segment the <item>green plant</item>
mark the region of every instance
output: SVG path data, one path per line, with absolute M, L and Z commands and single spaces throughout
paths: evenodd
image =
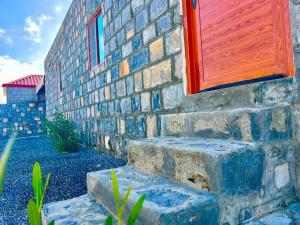
M 0 194 L 1 194 L 3 189 L 3 185 L 4 177 L 6 169 L 8 163 L 9 157 L 13 148 L 16 138 L 16 134 L 13 134 L 12 136 L 7 143 L 3 152 L 0 159 Z
M 34 194 L 34 200 L 30 200 L 28 204 L 28 216 L 30 224 L 31 225 L 42 225 L 41 218 L 41 213 L 43 205 L 45 194 L 48 187 L 51 175 L 50 172 L 47 176 L 46 181 L 44 186 L 43 188 L 43 183 L 42 172 L 39 163 L 36 162 L 33 168 L 32 177 L 32 186 Z M 48 224 L 50 225 L 54 225 L 54 221 Z
M 129 187 L 124 197 L 123 198 L 121 203 L 120 200 L 120 195 L 119 191 L 117 178 L 114 170 L 112 170 L 112 180 L 113 192 L 115 200 L 116 207 L 117 213 L 117 221 L 118 225 L 122 225 L 123 214 L 130 194 L 131 192 L 131 187 Z M 144 201 L 146 197 L 146 195 L 142 195 L 133 207 L 128 219 L 127 225 L 134 225 L 136 221 L 143 206 Z M 113 225 L 113 217 L 109 216 L 105 222 L 105 225 Z
M 47 120 L 45 124 L 46 132 L 53 143 L 56 149 L 61 152 L 73 152 L 77 150 L 79 146 L 80 142 L 76 135 L 75 130 L 75 123 L 70 120 L 62 113 L 56 113 L 53 120 L 51 121 Z

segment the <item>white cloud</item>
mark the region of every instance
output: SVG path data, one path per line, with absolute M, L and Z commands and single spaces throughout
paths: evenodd
M 62 11 L 63 7 L 61 5 L 57 5 L 55 8 L 55 12 L 60 13 Z
M 8 56 L 0 56 L 0 82 L 1 86 L 0 99 L 0 103 L 6 102 L 5 101 L 5 99 L 2 93 L 3 93 L 2 88 L 2 84 L 8 82 L 12 81 L 30 74 L 43 74 L 43 68 L 42 63 L 40 66 L 40 61 L 38 60 L 31 63 L 21 62 Z
M 1 28 L 0 29 L 0 39 L 2 39 L 8 44 L 12 44 L 13 40 L 12 42 L 11 36 L 10 38 L 7 34 L 7 31 Z
M 53 17 L 43 14 L 36 19 L 31 18 L 33 17 L 28 17 L 25 19 L 25 23 L 24 30 L 26 33 L 27 34 L 23 37 L 27 40 L 32 41 L 35 43 L 41 43 L 42 39 L 42 31 L 45 22 L 51 20 L 52 18 Z

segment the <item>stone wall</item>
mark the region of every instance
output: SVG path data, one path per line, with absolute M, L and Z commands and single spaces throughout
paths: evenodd
M 126 138 L 149 137 L 159 134 L 158 123 L 159 125 L 158 115 L 179 110 L 178 106 L 183 96 L 182 82 L 181 32 L 180 6 L 178 1 L 159 0 L 149 1 L 137 0 L 112 2 L 108 0 L 104 1 L 105 52 L 106 56 L 105 62 L 93 71 L 88 72 L 87 27 L 88 20 L 100 5 L 102 1 L 88 0 L 75 0 L 72 5 L 49 53 L 45 61 L 47 102 L 47 116 L 51 117 L 56 110 L 66 112 L 77 124 L 83 140 L 94 146 L 100 146 L 121 155 L 126 154 L 123 148 Z M 55 66 L 59 63 L 61 64 L 62 83 L 63 88 L 62 93 L 58 91 Z
M 22 137 L 40 135 L 43 131 L 45 119 L 46 110 L 45 103 L 32 103 L 24 102 L 26 103 L 21 103 L 0 105 L 0 138 L 8 138 L 12 133 L 16 131 L 18 133 L 18 137 Z
M 7 99 L 7 103 L 11 103 L 30 102 L 36 102 L 37 100 L 36 88 L 30 88 L 12 87 L 6 87 Z
M 286 104 L 291 105 L 297 96 L 295 86 L 297 79 L 287 78 L 271 81 L 251 84 L 203 93 L 187 97 L 183 92 L 184 62 L 181 33 L 182 29 L 180 0 L 122 0 L 118 1 L 104 0 L 74 0 L 45 61 L 47 104 L 47 116 L 52 117 L 56 111 L 66 112 L 69 117 L 76 122 L 80 134 L 84 142 L 108 151 L 119 156 L 125 156 L 127 152 L 127 140 L 133 138 L 159 136 L 161 132 L 161 115 L 200 111 L 229 110 L 247 107 L 262 107 Z M 88 56 L 87 25 L 92 15 L 103 2 L 105 41 L 105 61 L 92 71 L 89 71 Z M 300 69 L 299 50 L 299 1 L 293 0 L 291 5 L 296 65 Z M 63 91 L 59 91 L 56 70 L 58 63 L 61 71 Z

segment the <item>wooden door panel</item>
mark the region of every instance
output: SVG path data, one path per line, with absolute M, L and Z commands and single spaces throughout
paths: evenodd
M 199 77 L 198 82 L 201 83 L 194 86 L 197 88 L 189 88 L 189 93 L 193 93 L 193 90 L 200 90 L 252 79 L 263 77 L 275 74 L 281 74 L 285 76 L 290 76 L 294 75 L 293 55 L 291 37 L 289 10 L 289 0 L 198 0 L 196 9 L 191 12 L 186 10 L 191 8 L 188 0 L 183 4 L 185 21 L 190 21 L 197 18 L 199 21 L 191 23 L 185 23 L 185 38 L 186 48 L 191 48 L 189 42 L 196 42 L 193 46 L 202 58 L 196 59 L 197 63 L 195 63 L 191 55 L 186 55 L 188 61 L 187 66 L 198 66 L 197 70 L 188 70 L 188 80 L 195 81 Z M 191 24 L 193 24 L 194 29 L 199 29 L 199 32 L 191 32 Z M 190 37 L 194 35 L 198 35 L 198 37 Z M 195 85 L 191 82 L 190 86 Z M 198 55 L 194 54 L 194 58 Z

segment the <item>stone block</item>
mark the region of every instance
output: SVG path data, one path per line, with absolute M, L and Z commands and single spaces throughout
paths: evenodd
M 124 45 L 123 44 L 122 50 L 123 54 L 123 58 L 124 58 L 131 54 L 132 52 L 132 43 L 130 40 L 129 42 Z
M 143 42 L 145 46 L 149 41 L 150 41 L 154 39 L 155 39 L 156 35 L 156 29 L 155 24 L 150 24 L 152 25 L 147 26 L 143 32 Z
M 149 18 L 148 14 L 147 9 L 145 9 L 140 12 L 139 13 L 136 17 L 135 23 L 136 27 L 136 32 L 139 32 L 147 26 L 149 22 Z
M 154 224 L 166 225 L 173 224 L 184 224 L 188 225 L 197 224 L 214 225 L 218 224 L 218 203 L 217 198 L 213 195 L 192 189 L 173 183 L 161 178 L 143 173 L 126 166 L 115 170 L 119 181 L 119 188 L 122 199 L 129 185 L 132 187 L 132 191 L 129 197 L 126 211 L 131 208 L 142 194 L 146 194 L 146 197 L 143 208 L 136 222 L 137 225 Z M 107 170 L 88 174 L 88 189 L 89 195 L 99 203 L 103 204 L 111 211 L 115 211 L 115 206 L 111 183 L 111 171 Z M 129 215 L 126 213 L 124 220 L 125 222 Z
M 167 60 L 148 68 L 143 71 L 144 81 L 144 87 L 145 89 L 152 88 L 157 86 L 168 82 L 171 81 L 171 60 Z
M 74 223 L 93 224 L 104 225 L 105 221 L 109 214 L 105 209 L 94 201 L 89 199 L 88 195 L 85 195 L 71 199 L 52 203 L 45 204 L 43 208 L 42 218 L 43 224 L 48 224 L 52 221 L 55 221 L 56 224 L 63 224 L 65 223 L 70 224 Z
M 177 28 L 177 29 L 166 35 L 166 51 L 167 55 L 170 55 L 180 51 L 181 49 L 181 32 L 180 28 Z
M 152 62 L 156 61 L 160 59 L 164 56 L 164 48 L 163 37 L 159 39 L 150 44 L 149 48 L 150 52 L 150 61 Z
M 164 16 L 157 21 L 157 30 L 159 35 L 160 35 L 166 32 L 171 29 L 172 25 L 172 23 L 171 14 L 168 14 Z
M 168 87 L 163 89 L 162 92 L 163 99 L 164 109 L 173 109 L 181 105 L 181 104 L 183 100 L 184 93 L 183 92 L 183 88 L 182 84 L 176 84 L 178 85 Z
M 147 65 L 148 63 L 149 54 L 148 49 L 144 49 L 139 52 L 136 53 L 131 56 L 130 62 L 130 66 L 132 71 L 135 71 Z
M 126 84 L 127 94 L 129 95 L 133 93 L 134 91 L 134 82 L 132 74 L 131 76 L 127 76 L 126 79 Z
M 290 184 L 290 180 L 289 165 L 288 163 L 283 163 L 285 164 L 279 165 L 275 168 L 275 184 L 278 189 L 282 188 Z
M 161 131 L 163 136 L 168 136 L 179 135 L 183 136 L 222 139 L 229 139 L 251 141 L 260 141 L 267 142 L 279 140 L 287 140 L 293 137 L 291 117 L 291 110 L 289 106 L 283 106 L 281 107 L 274 107 L 255 109 L 250 109 L 228 110 L 209 112 L 197 112 L 177 114 L 163 115 L 161 117 L 162 130 Z M 284 120 L 284 124 L 280 122 Z M 178 124 L 180 120 L 180 127 Z
M 142 93 L 141 96 L 141 107 L 143 112 L 146 112 L 151 110 L 150 96 L 150 92 L 145 92 L 147 93 Z
M 148 117 L 147 115 L 146 121 L 147 127 L 147 131 L 146 136 L 149 137 L 155 137 L 157 134 L 157 117 L 154 115 L 149 115 Z
M 128 60 L 127 59 L 123 60 L 120 64 L 120 70 L 119 68 L 120 73 L 120 77 L 123 77 L 129 74 L 130 70 Z
M 135 13 L 141 10 L 144 5 L 144 1 L 138 0 L 132 0 L 131 2 L 131 6 L 134 13 Z
M 135 95 L 133 98 L 133 112 L 139 112 L 140 110 L 140 96 L 139 95 Z
M 123 98 L 121 101 L 121 113 L 124 114 L 130 114 L 131 112 L 131 99 L 129 98 Z
M 154 91 L 152 93 L 152 108 L 155 112 L 156 111 L 161 109 L 161 102 L 160 91 L 158 90 Z
M 143 90 L 142 74 L 141 72 L 138 72 L 134 74 L 135 86 L 134 84 L 135 88 L 135 92 L 139 92 Z
M 117 95 L 118 97 L 122 97 L 126 95 L 126 88 L 125 79 L 121 79 L 120 81 L 116 82 L 116 87 Z
M 110 100 L 110 86 L 106 86 L 105 89 L 105 99 L 106 101 Z
M 139 34 L 135 36 L 132 40 L 132 47 L 135 51 L 136 50 L 142 47 L 142 39 L 141 34 Z
M 166 138 L 155 138 L 135 140 L 129 142 L 129 164 L 138 169 L 156 174 L 178 182 L 186 184 L 199 189 L 205 190 L 224 195 L 245 195 L 251 192 L 260 190 L 262 186 L 262 180 L 265 155 L 261 147 L 249 142 L 210 140 L 194 138 L 184 138 L 168 137 Z M 164 160 L 168 158 L 168 163 Z M 247 166 L 251 164 L 251 167 Z
M 151 20 L 153 20 L 157 18 L 165 12 L 167 11 L 168 7 L 168 0 L 156 0 L 152 1 L 152 2 L 150 6 L 150 16 Z
M 131 18 L 131 9 L 130 5 L 129 5 L 125 7 L 122 12 L 122 25 L 124 26 Z

